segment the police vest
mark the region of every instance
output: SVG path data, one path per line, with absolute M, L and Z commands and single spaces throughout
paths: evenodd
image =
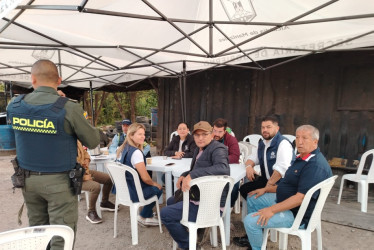
M 283 140 L 285 140 L 290 143 L 284 136 L 283 137 L 279 131 L 273 138 L 270 145 L 267 149 L 266 154 L 266 158 L 269 175 L 270 176 L 272 176 L 273 172 L 273 165 L 275 164 L 276 160 L 277 153 L 279 145 Z M 264 159 L 264 155 L 265 145 L 263 141 L 264 140 L 259 140 L 258 149 L 257 154 L 258 152 L 258 158 L 260 163 L 261 171 L 261 175 L 266 178 Z M 291 162 L 291 165 L 295 159 L 295 155 L 293 153 L 293 158 Z
M 120 162 L 136 170 L 136 169 L 131 163 L 131 158 L 133 154 L 138 148 L 131 146 L 127 143 L 122 153 L 121 157 Z M 126 172 L 126 178 L 128 187 L 130 192 L 130 196 L 131 200 L 136 202 L 139 201 L 135 186 L 134 180 L 132 175 L 130 173 Z M 149 186 L 148 184 L 144 183 L 139 174 L 139 178 L 142 189 L 147 186 Z M 146 164 L 146 162 L 144 154 L 142 154 L 143 156 L 144 163 Z
M 31 105 L 22 100 L 25 95 L 20 95 L 14 101 L 10 103 L 7 109 L 8 115 L 15 133 L 17 157 L 20 166 L 25 169 L 32 171 L 43 172 L 63 172 L 71 169 L 76 165 L 77 147 L 77 137 L 67 134 L 64 130 L 64 119 L 66 111 L 64 106 L 68 99 L 60 96 L 55 103 L 40 105 Z

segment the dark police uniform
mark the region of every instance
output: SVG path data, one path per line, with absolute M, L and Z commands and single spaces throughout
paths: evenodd
M 72 192 L 68 172 L 75 167 L 77 152 L 77 138 L 90 149 L 95 147 L 100 143 L 99 131 L 90 125 L 83 116 L 83 110 L 79 105 L 59 96 L 55 88 L 40 86 L 30 94 L 12 99 L 7 108 L 8 116 L 12 124 L 16 138 L 17 159 L 21 168 L 30 171 L 30 176 L 26 178 L 23 193 L 27 208 L 30 226 L 54 224 L 68 225 L 76 232 L 78 213 L 77 198 Z M 63 241 L 57 238 L 52 241 L 52 249 L 63 249 Z

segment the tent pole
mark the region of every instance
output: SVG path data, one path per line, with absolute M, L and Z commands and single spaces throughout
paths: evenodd
M 213 52 L 213 0 L 210 0 L 209 3 L 209 55 L 212 56 Z
M 182 84 L 183 88 L 182 92 L 183 90 L 183 97 L 182 102 L 183 100 L 184 115 L 183 120 L 185 123 L 187 119 L 186 110 L 186 61 L 183 61 L 183 82 Z
M 10 98 L 14 98 L 13 97 L 12 85 L 13 85 L 11 81 L 10 82 L 9 86 Z
M 7 96 L 8 86 L 8 82 L 4 82 L 4 89 L 5 103 L 5 108 L 7 105 Z
M 59 68 L 60 77 L 62 78 L 62 73 L 61 60 L 61 56 L 60 52 L 62 51 L 58 50 L 58 54 Z
M 179 78 L 180 95 L 181 105 L 182 118 L 182 122 L 185 122 L 184 117 L 184 109 L 183 105 L 184 107 L 183 96 L 183 92 L 182 81 L 183 73 Z
M 92 125 L 95 126 L 94 121 L 95 111 L 93 105 L 93 94 L 92 85 L 92 81 L 90 81 L 90 102 L 92 114 L 91 121 Z

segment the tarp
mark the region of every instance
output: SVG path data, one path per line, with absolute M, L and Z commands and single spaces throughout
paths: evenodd
M 185 69 L 188 75 L 198 70 L 227 65 L 257 70 L 265 70 L 278 65 L 263 66 L 262 60 L 277 58 L 284 58 L 284 62 L 303 56 L 331 51 L 355 49 L 371 49 L 374 44 L 374 4 L 372 0 L 310 0 L 306 1 L 292 0 L 157 0 L 149 1 L 125 0 L 24 0 L 16 8 L 8 12 L 0 21 L 0 80 L 7 81 L 28 83 L 31 66 L 37 59 L 49 59 L 57 64 L 63 79 L 63 84 L 86 89 L 91 81 L 95 89 L 105 85 L 131 86 L 145 79 L 155 77 L 179 77 Z

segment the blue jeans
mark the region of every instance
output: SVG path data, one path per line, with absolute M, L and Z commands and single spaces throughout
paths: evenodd
M 143 190 L 144 199 L 148 199 L 155 195 L 157 195 L 158 199 L 161 196 L 162 192 L 163 191 L 159 189 L 155 186 L 146 185 L 148 186 L 143 186 L 142 190 Z M 140 212 L 140 216 L 144 218 L 149 218 L 153 217 L 153 207 L 155 206 L 156 202 L 152 202 L 152 203 L 147 205 L 143 207 L 142 211 Z M 139 200 L 136 195 L 136 199 L 133 200 L 133 202 L 138 202 Z M 129 189 L 130 192 L 132 192 L 132 189 Z
M 186 227 L 181 224 L 180 221 L 182 219 L 183 205 L 183 201 L 175 203 L 174 201 L 174 197 L 172 197 L 167 200 L 167 206 L 161 209 L 161 220 L 168 230 L 173 239 L 177 242 L 179 248 L 189 248 L 189 233 Z M 188 220 L 192 222 L 196 221 L 197 214 L 199 206 L 196 205 L 190 202 L 189 205 L 189 215 Z
M 259 210 L 276 204 L 276 193 L 266 193 L 256 199 L 254 194 L 252 197 L 247 196 L 247 200 L 248 214 L 243 221 L 246 232 L 250 243 L 253 250 L 260 250 L 262 245 L 263 235 L 263 228 L 279 228 L 283 227 L 287 228 L 291 227 L 294 221 L 293 213 L 289 210 L 284 211 L 274 214 L 268 221 L 267 225 L 263 226 L 257 224 L 258 216 L 253 217 L 253 215 Z

